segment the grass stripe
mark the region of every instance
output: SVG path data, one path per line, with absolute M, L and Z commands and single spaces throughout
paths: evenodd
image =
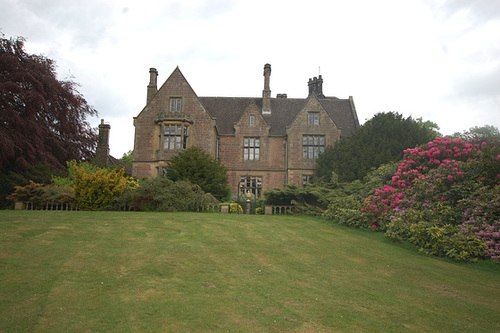
M 403 331 L 468 332 L 496 332 L 500 330 L 500 265 L 487 262 L 471 265 L 420 255 L 411 246 L 392 243 L 378 233 L 345 228 L 314 217 L 278 216 L 259 216 L 188 213 L 71 212 L 0 211 L 0 331 L 118 331 L 122 332 L 151 331 L 198 332 L 202 331 L 261 332 L 289 331 L 296 332 L 336 331 L 379 332 Z

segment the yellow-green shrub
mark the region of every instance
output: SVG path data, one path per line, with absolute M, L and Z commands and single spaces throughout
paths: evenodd
M 231 203 L 230 206 L 230 213 L 242 214 L 243 213 L 243 209 L 242 206 L 237 203 Z
M 74 165 L 75 181 L 74 188 L 75 197 L 80 210 L 100 210 L 112 204 L 113 200 L 122 194 L 127 185 L 128 177 L 125 176 L 125 170 L 123 169 L 110 171 L 103 169 L 92 172 L 87 172 L 84 167 Z
M 7 196 L 6 199 L 14 202 L 21 201 L 31 201 L 35 197 L 40 197 L 43 192 L 42 189 L 43 185 L 34 182 L 30 180 L 29 184 L 24 186 L 14 186 L 14 192 Z

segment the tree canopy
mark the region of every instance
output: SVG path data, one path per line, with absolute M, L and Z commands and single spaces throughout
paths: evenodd
M 387 163 L 402 159 L 405 148 L 411 148 L 430 141 L 439 135 L 437 125 L 431 122 L 420 119 L 406 118 L 395 112 L 377 114 L 367 122 L 349 139 L 343 139 L 333 147 L 327 147 L 317 160 L 315 171 L 315 179 L 329 182 L 332 176 L 332 172 L 337 175 L 339 181 L 351 181 L 363 179 L 369 171 Z
M 132 168 L 132 164 L 134 151 L 132 150 L 127 151 L 129 152 L 124 153 L 122 157 L 119 160 L 131 168 Z
M 85 99 L 77 90 L 78 84 L 70 80 L 57 80 L 54 61 L 41 55 L 28 54 L 24 48 L 25 39 L 21 37 L 8 39 L 0 35 L 0 171 L 6 173 L 13 170 L 18 171 L 24 171 L 39 163 L 45 163 L 55 168 L 64 168 L 65 162 L 73 159 L 80 160 L 90 158 L 93 154 L 97 140 L 96 130 L 92 129 L 86 118 L 97 115 L 97 111 L 87 103 Z
M 480 140 L 482 141 L 487 140 L 500 139 L 500 130 L 496 127 L 492 125 L 486 125 L 482 126 L 477 126 L 469 128 L 469 130 L 465 130 L 461 132 L 457 132 L 452 135 L 452 137 L 456 137 L 465 140 Z
M 229 195 L 228 178 L 227 171 L 223 164 L 218 160 L 205 153 L 202 148 L 196 146 L 180 152 L 170 160 L 167 169 L 167 177 L 174 181 L 187 181 L 197 185 L 205 192 L 210 193 L 219 200 Z

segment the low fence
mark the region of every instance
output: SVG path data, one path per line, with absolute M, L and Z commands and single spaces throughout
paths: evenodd
M 267 215 L 286 215 L 293 214 L 294 212 L 294 206 L 288 205 L 268 205 L 264 207 L 264 214 Z M 221 206 L 220 204 L 220 209 L 221 213 L 227 213 L 225 214 L 231 213 L 231 211 L 230 204 L 222 204 Z M 244 210 L 238 213 L 244 214 L 246 210 L 242 209 Z
M 32 202 L 15 202 L 15 210 L 36 210 L 59 211 L 79 211 L 78 205 L 66 203 L 49 203 L 39 204 Z M 294 213 L 294 206 L 288 205 L 269 205 L 264 207 L 264 215 L 288 215 Z M 229 204 L 221 204 L 220 207 L 220 211 L 223 213 L 230 213 Z M 135 210 L 133 206 L 127 206 L 122 206 L 116 211 L 133 211 Z M 212 208 L 213 209 L 217 207 L 215 204 Z
M 39 204 L 31 202 L 16 202 L 15 205 L 15 210 L 38 210 L 61 211 L 75 211 L 79 210 L 77 205 L 75 205 L 67 203 L 49 203 Z
M 75 204 L 63 203 L 47 203 L 41 204 L 30 202 L 15 202 L 15 210 L 36 210 L 59 211 L 79 211 L 79 207 Z M 123 205 L 116 207 L 110 210 L 119 211 L 136 211 L 137 209 L 136 207 L 128 205 Z M 205 211 L 212 211 L 218 208 L 218 204 L 210 205 Z M 201 209 L 197 211 L 202 211 Z
M 294 210 L 294 206 L 286 205 L 273 205 L 271 206 L 265 206 L 265 214 L 268 215 L 286 215 L 293 214 Z

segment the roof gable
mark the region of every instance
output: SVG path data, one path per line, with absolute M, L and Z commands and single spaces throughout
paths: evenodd
M 155 104 L 159 104 L 162 105 L 162 110 L 169 105 L 167 100 L 171 97 L 176 96 L 180 97 L 190 95 L 193 97 L 198 98 L 198 97 L 185 77 L 177 66 L 174 70 L 161 86 L 156 92 L 150 101 L 146 105 L 142 110 L 137 117 L 141 117 L 142 113 L 149 109 L 153 109 Z
M 342 132 L 342 136 L 349 137 L 355 133 L 359 127 L 359 125 L 355 110 L 351 98 L 347 99 L 330 98 L 326 98 L 322 99 L 320 97 L 319 101 L 323 107 L 330 117 Z
M 312 94 L 307 98 L 305 103 L 303 107 L 297 114 L 294 118 L 291 123 L 288 127 L 294 126 L 292 125 L 297 122 L 299 117 L 306 117 L 308 112 L 323 113 L 322 119 L 326 117 L 332 125 L 338 128 L 338 126 L 325 109 L 320 101 L 316 95 Z
M 248 134 L 261 134 L 263 130 L 269 135 L 270 126 L 265 119 L 262 114 L 261 109 L 253 100 L 250 103 L 242 114 L 240 118 L 234 125 L 235 130 L 235 134 L 241 134 L 242 132 Z M 250 124 L 250 116 L 255 116 L 253 125 Z
M 239 121 L 251 103 L 257 104 L 259 99 L 255 98 L 244 98 L 222 97 L 199 97 L 200 101 L 211 116 L 216 118 L 216 124 L 219 134 L 224 135 L 234 135 L 234 124 Z
M 178 67 L 175 69 L 138 116 L 139 117 L 146 109 L 151 108 L 157 103 L 165 104 L 166 98 L 176 91 L 181 91 L 194 97 L 199 101 L 203 109 L 212 119 L 216 118 L 216 127 L 219 135 L 235 135 L 235 126 L 252 105 L 256 106 L 258 110 L 262 110 L 263 101 L 261 97 L 198 97 Z M 271 114 L 263 114 L 259 112 L 263 120 L 270 126 L 268 135 L 275 136 L 286 136 L 286 128 L 292 124 L 297 116 L 304 108 L 309 100 L 313 98 L 318 101 L 322 108 L 342 132 L 342 136 L 351 136 L 359 127 L 355 109 L 351 97 L 347 99 L 339 99 L 335 97 L 326 97 L 312 95 L 307 98 L 271 98 Z

